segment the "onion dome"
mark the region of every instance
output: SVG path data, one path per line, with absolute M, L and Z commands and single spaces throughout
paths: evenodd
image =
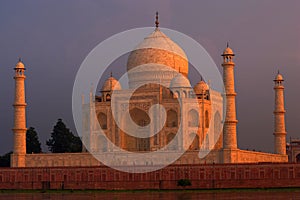
M 103 92 L 108 91 L 116 90 L 120 90 L 122 89 L 120 84 L 118 80 L 117 80 L 113 77 L 112 76 L 108 78 L 105 82 L 103 86 L 101 91 Z
M 201 94 L 206 91 L 210 89 L 209 88 L 208 84 L 206 84 L 202 79 L 201 81 L 197 83 L 194 87 L 194 90 L 195 94 Z
M 144 64 L 156 63 L 168 66 L 183 74 L 187 77 L 188 71 L 188 62 L 187 57 L 184 51 L 174 42 L 162 32 L 157 28 L 156 28 L 154 32 L 144 39 L 130 54 L 128 58 L 127 65 L 127 69 L 128 71 L 137 66 Z
M 130 54 L 127 61 L 127 69 L 129 81 L 129 87 L 133 89 L 135 85 L 139 85 L 141 83 L 140 79 L 145 79 L 149 80 L 152 76 L 151 74 L 158 74 L 153 78 L 151 78 L 151 81 L 156 82 L 163 82 L 169 85 L 171 80 L 175 77 L 177 72 L 181 73 L 187 77 L 188 73 L 188 60 L 186 55 L 182 48 L 180 47 L 160 30 L 158 27 L 159 24 L 158 19 L 158 14 L 157 14 L 155 23 L 156 27 L 154 31 L 143 40 Z M 149 65 L 166 66 L 164 67 L 158 67 L 151 69 L 151 73 L 148 70 L 142 73 L 132 70 L 133 69 L 143 65 Z M 170 68 L 171 70 L 165 70 L 166 68 Z M 175 73 L 171 71 L 173 70 Z
M 146 64 L 154 63 L 167 66 L 181 73 L 187 77 L 188 71 L 188 62 L 187 57 L 184 51 L 174 42 L 162 32 L 157 28 L 156 28 L 154 32 L 147 37 L 136 47 L 134 51 L 131 52 L 128 58 L 127 65 L 127 69 L 128 71 L 134 68 L 134 67 Z
M 176 76 L 176 72 L 182 73 L 186 78 L 188 74 L 188 61 L 186 56 L 183 50 L 175 43 L 157 28 L 156 28 L 154 32 L 144 39 L 144 41 L 138 45 L 136 49 L 130 53 L 127 63 L 127 67 L 129 82 L 129 87 L 133 88 L 143 82 L 142 80 L 149 80 L 149 81 L 165 83 L 169 85 L 171 80 Z M 141 72 L 135 69 L 143 65 L 155 66 L 148 70 Z
M 191 87 L 190 82 L 186 77 L 181 74 L 178 74 L 177 76 L 172 79 L 170 84 L 170 88 L 189 88 Z

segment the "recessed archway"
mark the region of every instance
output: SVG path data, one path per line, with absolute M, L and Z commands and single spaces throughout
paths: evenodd
M 210 119 L 209 118 L 209 114 L 207 110 L 205 112 L 205 128 L 209 128 Z
M 189 111 L 188 114 L 188 126 L 191 127 L 198 127 L 199 125 L 199 119 L 198 112 L 195 110 L 193 109 Z
M 101 128 L 105 130 L 107 129 L 107 115 L 101 112 L 98 114 L 98 120 Z
M 111 96 L 112 95 L 108 94 L 106 96 L 106 101 L 111 101 Z
M 176 111 L 172 110 L 168 110 L 167 113 L 167 119 L 166 126 L 169 127 L 178 127 L 178 117 Z
M 147 112 L 145 112 L 145 111 L 138 108 L 134 108 L 129 111 L 129 112 L 132 119 L 137 125 L 141 126 L 145 126 L 149 124 L 150 122 L 150 118 Z
M 137 151 L 150 151 L 150 138 L 138 138 L 127 134 L 121 130 L 120 131 L 120 132 L 122 136 L 122 148 L 128 151 L 136 152 Z M 148 125 L 150 122 L 150 118 L 147 112 L 139 108 L 135 107 L 129 111 L 132 121 L 139 126 L 143 127 Z M 129 124 L 130 124 L 129 118 L 124 118 L 124 124 L 125 126 Z

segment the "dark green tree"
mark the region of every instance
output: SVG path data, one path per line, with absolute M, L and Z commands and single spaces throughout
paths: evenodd
M 46 142 L 46 146 L 47 144 L 49 150 L 53 153 L 57 153 L 76 152 L 81 152 L 82 150 L 82 143 L 79 137 L 73 135 L 73 134 L 66 126 L 62 120 L 63 119 L 58 119 L 58 120 L 51 134 L 51 138 L 47 141 Z
M 183 186 L 181 187 L 191 186 L 192 185 L 190 180 L 188 179 L 181 179 L 177 181 L 177 186 Z
M 34 153 L 41 153 L 41 144 L 38 137 L 37 133 L 33 127 L 31 127 L 27 130 L 26 135 L 26 152 L 27 154 Z
M 10 160 L 11 154 L 14 152 L 10 151 L 12 152 L 9 152 L 5 154 L 2 156 L 0 156 L 0 167 L 10 167 Z

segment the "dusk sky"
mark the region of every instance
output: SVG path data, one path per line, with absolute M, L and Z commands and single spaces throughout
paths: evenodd
M 238 141 L 238 146 L 243 149 L 273 152 L 273 120 L 274 100 L 273 79 L 279 69 L 285 80 L 285 96 L 287 137 L 300 138 L 299 125 L 300 103 L 300 94 L 299 90 L 300 80 L 300 1 L 296 0 L 281 1 L 277 0 L 265 0 L 239 1 L 235 0 L 219 1 L 200 1 L 160 0 L 146 1 L 136 0 L 110 1 L 82 0 L 53 0 L 43 1 L 33 0 L 21 1 L 12 0 L 0 2 L 0 133 L 0 154 L 13 150 L 13 135 L 12 130 L 13 122 L 14 80 L 14 67 L 20 55 L 27 68 L 26 75 L 27 127 L 35 127 L 43 147 L 43 151 L 48 151 L 44 141 L 50 138 L 50 134 L 58 118 L 62 118 L 72 132 L 76 133 L 72 115 L 72 89 L 76 73 L 88 53 L 99 43 L 109 37 L 120 32 L 133 28 L 154 26 L 155 12 L 159 12 L 160 26 L 176 30 L 190 36 L 201 44 L 209 53 L 221 71 L 221 56 L 227 41 L 236 54 L 235 83 L 237 95 Z M 125 63 L 120 62 L 119 72 L 124 71 Z

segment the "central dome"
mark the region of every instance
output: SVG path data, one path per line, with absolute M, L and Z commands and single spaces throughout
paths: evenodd
M 157 28 L 156 27 L 155 31 L 145 38 L 130 54 L 128 59 L 127 66 L 128 71 L 133 68 L 140 65 L 153 63 L 162 64 L 170 67 L 181 73 L 187 77 L 188 71 L 188 64 L 187 57 L 184 51 L 173 41 Z
M 165 81 L 169 81 L 176 76 L 176 72 L 182 73 L 186 78 L 188 74 L 188 61 L 187 57 L 185 53 L 178 45 L 162 32 L 157 27 L 154 32 L 153 32 L 142 41 L 130 54 L 128 58 L 127 65 L 127 70 L 128 72 L 138 66 L 149 64 L 153 65 L 157 64 L 157 66 L 165 66 L 169 67 L 173 72 L 172 78 L 167 75 L 169 80 Z M 170 71 L 162 67 L 160 71 L 157 67 L 152 70 L 152 74 L 155 73 L 157 78 L 161 79 L 165 79 L 166 75 L 162 77 L 156 73 L 160 72 L 162 74 L 167 72 L 165 71 Z M 136 82 L 135 81 L 134 71 L 131 76 L 129 72 L 130 83 Z M 141 79 L 140 75 L 149 77 L 150 74 L 145 72 L 144 74 L 139 74 L 139 79 Z

